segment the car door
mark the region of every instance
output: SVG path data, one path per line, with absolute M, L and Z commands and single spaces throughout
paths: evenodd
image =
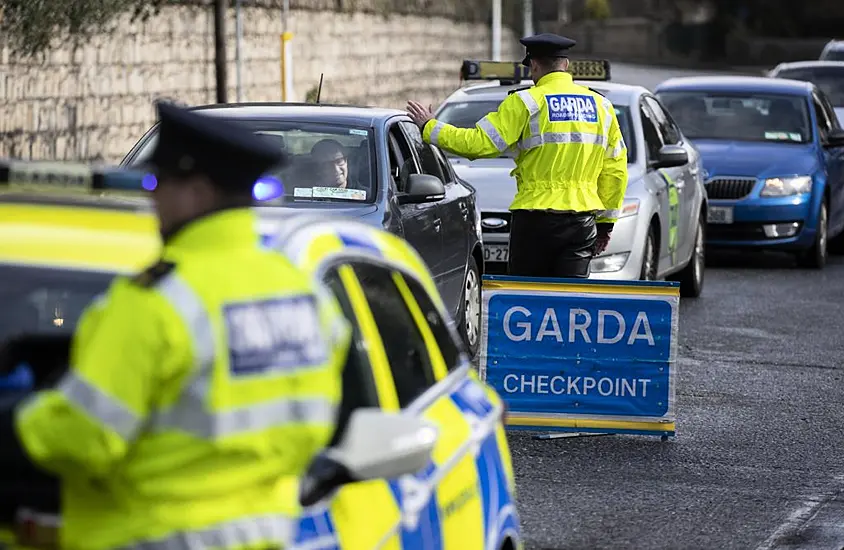
M 824 162 L 827 181 L 830 190 L 829 221 L 829 233 L 833 236 L 839 233 L 844 225 L 844 148 L 840 147 L 832 148 L 823 147 L 830 132 L 840 128 L 840 124 L 828 99 L 821 90 L 815 89 L 813 93 L 813 104 L 815 112 L 817 128 L 821 149 L 820 154 Z
M 456 315 L 455 305 L 460 303 L 468 255 L 468 240 L 474 228 L 466 228 L 469 219 L 468 204 L 466 198 L 468 194 L 467 190 L 455 182 L 449 169 L 444 172 L 432 145 L 424 143 L 417 124 L 408 121 L 400 123 L 419 159 L 422 173 L 435 176 L 441 180 L 445 187 L 445 197 L 436 203 L 441 226 L 442 251 L 439 265 L 442 279 L 440 286 L 442 297 Z
M 444 282 L 442 260 L 443 253 L 442 222 L 437 201 L 418 204 L 404 204 L 396 206 L 401 223 L 403 238 L 415 248 L 427 265 L 439 287 L 443 288 Z M 400 126 L 401 121 L 396 121 L 389 126 L 387 135 L 391 166 L 392 180 L 396 192 L 404 192 L 407 179 L 411 174 L 421 173 L 420 163 L 415 150 Z
M 673 267 L 688 258 L 691 252 L 698 219 L 696 211 L 692 211 L 695 206 L 697 187 L 695 183 L 696 175 L 691 172 L 692 165 L 688 163 L 683 166 L 659 170 L 667 180 L 669 187 L 669 201 L 671 208 L 670 226 L 675 229 L 676 235 L 673 240 L 669 235 L 669 244 L 670 266 Z M 644 100 L 654 118 L 663 145 L 676 145 L 685 147 L 682 141 L 682 133 L 656 98 L 646 95 Z
M 646 148 L 646 186 L 653 192 L 659 206 L 659 215 L 660 227 L 658 260 L 659 264 L 658 274 L 670 267 L 677 236 L 676 229 L 672 229 L 672 218 L 675 228 L 679 217 L 676 187 L 671 183 L 672 179 L 664 171 L 653 168 L 651 162 L 656 159 L 660 149 L 664 145 L 653 113 L 647 106 L 644 101 L 640 101 L 639 108 Z
M 485 548 L 485 519 L 489 514 L 487 507 L 492 501 L 484 491 L 494 477 L 497 483 L 505 470 L 502 461 L 507 460 L 498 450 L 494 407 L 476 380 L 469 376 L 469 366 L 445 320 L 430 300 L 425 303 L 426 294 L 419 282 L 384 265 L 360 262 L 351 264 L 367 306 L 368 323 L 378 328 L 379 340 L 368 345 L 380 347 L 389 366 L 397 404 L 404 414 L 420 415 L 437 425 L 438 437 L 431 466 L 415 475 L 387 481 L 389 489 L 400 509 L 401 520 L 395 523 L 395 542 L 400 542 L 402 548 Z M 376 519 L 370 502 L 359 502 L 358 507 L 368 518 L 354 528 L 365 532 Z M 498 460 L 499 467 L 479 469 L 478 460 Z M 495 502 L 506 501 L 509 496 L 495 493 Z M 359 544 L 340 547 L 371 548 L 373 544 Z M 474 451 L 475 443 L 480 447 L 478 455 Z

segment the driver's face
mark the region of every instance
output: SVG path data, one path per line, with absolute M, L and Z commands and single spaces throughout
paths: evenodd
M 320 174 L 326 183 L 339 187 L 345 187 L 347 183 L 348 169 L 348 163 L 346 158 L 343 153 L 339 151 L 324 155 L 320 160 L 319 165 Z

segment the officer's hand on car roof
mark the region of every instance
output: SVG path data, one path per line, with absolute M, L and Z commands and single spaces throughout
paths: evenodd
M 427 122 L 434 118 L 433 113 L 433 109 L 431 105 L 426 108 L 421 104 L 412 100 L 408 100 L 407 109 L 410 118 L 419 126 L 420 130 L 424 129 Z

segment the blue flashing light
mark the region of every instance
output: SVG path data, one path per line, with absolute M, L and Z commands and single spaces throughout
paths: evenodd
M 256 201 L 269 201 L 283 196 L 284 192 L 284 188 L 282 182 L 276 178 L 268 176 L 263 177 L 258 179 L 253 188 L 253 196 Z
M 153 191 L 157 186 L 157 181 L 156 177 L 152 174 L 147 174 L 143 176 L 141 184 L 143 188 L 148 191 Z

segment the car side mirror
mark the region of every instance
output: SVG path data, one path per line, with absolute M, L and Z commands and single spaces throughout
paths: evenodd
M 844 146 L 844 130 L 836 129 L 829 133 L 824 143 L 824 147 L 829 148 L 833 148 L 840 147 Z
M 362 408 L 354 411 L 339 444 L 323 451 L 314 459 L 301 481 L 299 492 L 299 501 L 302 506 L 310 506 L 320 501 L 333 491 L 348 483 L 378 479 L 389 479 L 418 472 L 430 463 L 438 435 L 436 426 L 421 418 L 399 413 L 389 413 L 376 408 Z
M 445 197 L 445 188 L 443 183 L 438 177 L 425 174 L 411 174 L 407 179 L 404 192 L 398 195 L 399 204 L 416 204 L 440 201 Z
M 656 169 L 678 167 L 687 164 L 689 161 L 688 153 L 684 147 L 677 145 L 664 145 L 659 151 L 656 158 L 650 161 L 650 166 Z

